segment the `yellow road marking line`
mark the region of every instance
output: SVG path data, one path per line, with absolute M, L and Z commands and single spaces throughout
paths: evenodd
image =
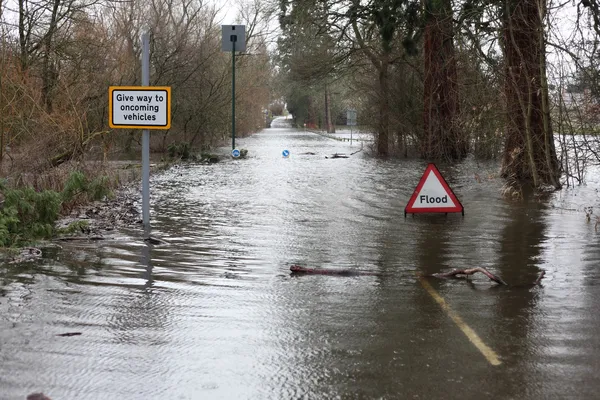
M 450 307 L 437 291 L 424 279 L 419 279 L 420 283 L 455 323 L 467 337 L 472 344 L 479 350 L 491 365 L 496 366 L 502 364 L 497 354 L 489 347 L 484 343 L 473 329 L 469 327 L 457 313 L 453 311 Z

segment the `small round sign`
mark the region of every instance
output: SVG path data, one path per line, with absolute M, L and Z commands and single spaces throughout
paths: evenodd
M 232 153 L 231 153 L 234 158 L 238 158 L 240 155 L 240 150 L 238 149 L 234 149 L 233 148 Z
M 287 150 L 283 150 L 282 154 L 284 158 L 290 157 L 289 156 L 290 152 Z

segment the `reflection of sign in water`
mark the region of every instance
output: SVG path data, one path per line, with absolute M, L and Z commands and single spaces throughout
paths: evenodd
M 350 126 L 356 126 L 357 124 L 357 111 L 354 109 L 348 109 L 347 112 L 347 125 Z
M 240 155 L 240 150 L 236 149 L 232 150 L 232 155 L 234 158 L 238 158 Z
M 434 164 L 430 163 L 427 167 L 405 209 L 405 215 L 408 213 L 439 213 L 462 212 L 464 216 L 464 210 L 462 205 Z
M 282 154 L 284 158 L 285 158 L 289 157 L 289 153 L 290 154 L 288 150 L 283 150 Z

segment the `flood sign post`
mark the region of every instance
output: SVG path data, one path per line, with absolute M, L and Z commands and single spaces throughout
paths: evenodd
M 232 150 L 235 149 L 235 52 L 237 51 L 242 52 L 246 50 L 245 29 L 245 25 L 222 25 L 222 51 L 227 52 L 231 51 L 232 57 Z
M 143 129 L 142 138 L 142 209 L 144 229 L 148 234 L 149 226 L 149 129 L 170 129 L 171 123 L 171 87 L 149 87 L 149 33 L 145 32 L 142 36 L 142 86 L 109 86 L 109 126 L 114 129 Z

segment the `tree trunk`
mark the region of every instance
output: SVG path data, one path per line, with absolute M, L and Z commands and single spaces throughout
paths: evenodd
M 559 178 L 559 164 L 557 159 L 549 113 L 545 55 L 545 44 L 543 20 L 546 13 L 546 0 L 505 0 L 503 18 L 503 44 L 505 59 L 505 90 L 507 118 L 506 140 L 503 158 L 502 175 L 513 185 L 531 185 L 536 188 L 549 185 L 557 189 L 560 187 Z
M 327 85 L 325 87 L 325 122 L 327 133 L 335 133 L 335 126 L 332 122 L 331 107 L 331 94 Z
M 452 8 L 449 0 L 427 0 L 425 4 L 426 23 L 424 39 L 424 65 L 425 69 L 424 84 L 424 138 L 421 148 L 422 157 L 428 159 L 460 159 L 466 156 L 469 149 L 468 138 L 461 133 L 456 124 L 456 118 L 459 111 L 459 103 L 456 62 L 453 38 Z
M 42 80 L 42 97 L 47 111 L 52 113 L 53 103 L 52 93 L 57 82 L 58 74 L 55 67 L 52 55 L 53 49 L 53 43 L 54 35 L 57 29 L 58 19 L 58 12 L 61 0 L 54 0 L 50 24 L 44 40 L 44 45 L 45 49 L 43 61 Z
M 19 34 L 20 61 L 21 71 L 23 73 L 28 69 L 29 63 L 28 51 L 27 47 L 28 35 L 26 32 L 25 21 L 25 15 L 26 11 L 25 6 L 25 0 L 18 0 L 19 14 L 19 24 L 18 28 Z
M 389 54 L 384 52 L 381 57 L 379 72 L 379 118 L 377 144 L 377 150 L 379 155 L 384 156 L 389 156 L 390 107 L 389 82 Z

